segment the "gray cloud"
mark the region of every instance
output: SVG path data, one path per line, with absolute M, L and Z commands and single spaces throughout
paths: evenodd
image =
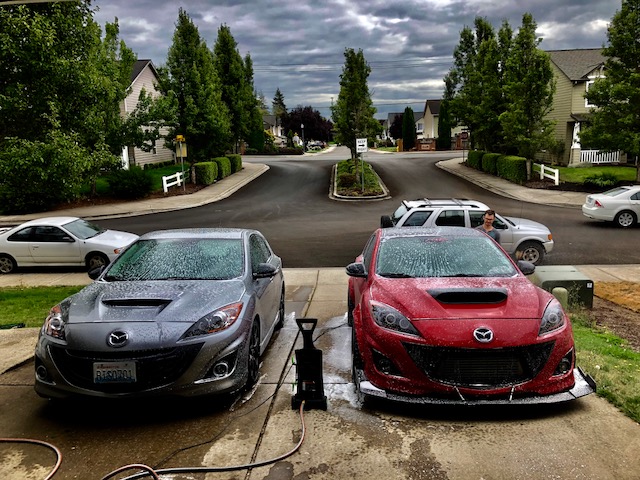
M 606 42 L 606 26 L 621 5 L 620 0 L 406 0 L 299 0 L 292 2 L 265 0 L 206 0 L 175 2 L 168 0 L 96 0 L 96 19 L 101 25 L 118 17 L 121 37 L 140 59 L 149 58 L 158 66 L 165 64 L 180 6 L 188 13 L 209 47 L 213 47 L 221 23 L 229 26 L 242 56 L 250 52 L 254 65 L 255 88 L 263 93 L 269 105 L 277 88 L 281 89 L 288 107 L 311 105 L 328 118 L 331 100 L 337 98 L 345 48 L 362 49 L 372 69 L 368 84 L 380 118 L 385 118 L 388 112 L 403 111 L 407 105 L 421 111 L 427 99 L 441 98 L 443 89 L 442 79 L 451 66 L 453 51 L 459 40 L 460 31 L 466 26 L 472 27 L 475 17 L 484 17 L 498 30 L 505 19 L 516 32 L 524 13 L 531 13 L 537 23 L 542 49 L 598 48 Z

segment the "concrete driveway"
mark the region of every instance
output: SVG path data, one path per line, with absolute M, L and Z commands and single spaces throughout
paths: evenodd
M 360 406 L 354 395 L 350 375 L 350 332 L 346 324 L 346 275 L 343 268 L 284 270 L 287 287 L 287 320 L 262 362 L 262 378 L 255 391 L 232 404 L 215 399 L 192 401 L 160 399 L 131 402 L 50 402 L 40 398 L 33 392 L 33 365 L 31 360 L 0 375 L 0 431 L 3 437 L 40 439 L 51 443 L 62 451 L 62 464 L 54 479 L 98 479 L 125 465 L 137 463 L 160 469 L 244 465 L 276 459 L 293 450 L 302 437 L 302 424 L 299 412 L 291 407 L 296 372 L 291 361 L 294 350 L 303 344 L 294 318 L 318 318 L 314 344 L 323 352 L 324 393 L 329 404 L 326 411 L 314 409 L 304 412 L 305 435 L 300 448 L 290 456 L 257 468 L 221 473 L 177 473 L 161 476 L 173 480 L 200 479 L 370 479 L 384 475 L 386 479 L 637 479 L 640 468 L 640 427 L 595 394 L 566 404 L 541 406 L 447 407 L 440 406 L 410 407 L 376 402 Z M 45 447 L 0 442 L 0 479 L 43 479 L 56 460 Z

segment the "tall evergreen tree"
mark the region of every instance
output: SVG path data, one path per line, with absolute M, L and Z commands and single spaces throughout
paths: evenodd
M 262 111 L 260 107 L 259 96 L 254 87 L 253 70 L 253 63 L 250 54 L 246 53 L 244 61 L 244 73 L 245 71 L 243 90 L 242 94 L 245 102 L 247 115 L 246 119 L 247 137 L 246 135 L 247 142 L 251 148 L 254 148 L 259 151 L 263 151 L 265 147 L 265 131 L 263 122 Z
M 221 96 L 221 85 L 214 66 L 212 54 L 201 37 L 197 28 L 184 10 L 180 9 L 171 47 L 168 52 L 166 67 L 160 70 L 161 77 L 159 88 L 163 94 L 175 96 L 177 104 L 175 125 L 170 129 L 169 138 L 173 139 L 178 134 L 184 135 L 188 146 L 188 158 L 190 162 L 207 161 L 224 153 L 230 145 L 230 126 L 227 110 Z
M 344 52 L 345 62 L 340 78 L 340 90 L 337 101 L 331 108 L 335 129 L 337 141 L 350 148 L 353 160 L 357 157 L 356 148 L 356 138 L 367 138 L 373 140 L 376 134 L 381 133 L 381 125 L 374 117 L 376 110 L 372 102 L 368 86 L 367 80 L 371 72 L 371 68 L 366 61 L 362 49 L 357 52 L 348 47 Z
M 230 116 L 231 131 L 236 153 L 238 151 L 240 141 L 247 138 L 249 131 L 249 119 L 251 114 L 250 101 L 247 95 L 246 74 L 245 65 L 237 47 L 237 44 L 228 26 L 223 24 L 219 28 L 216 42 L 214 46 L 215 67 L 221 82 L 222 94 L 222 99 L 226 106 Z
M 640 34 L 640 0 L 622 0 L 621 10 L 617 11 L 612 18 L 607 31 L 608 44 L 602 49 L 606 58 L 604 74 L 591 85 L 586 94 L 587 101 L 596 107 L 592 109 L 589 123 L 580 132 L 580 140 L 585 145 L 607 151 L 623 150 L 633 155 L 637 163 L 640 152 L 640 52 L 639 44 Z M 640 183 L 640 166 L 637 173 L 637 179 Z
M 536 35 L 536 23 L 530 13 L 524 13 L 522 23 L 515 38 L 505 69 L 505 83 L 504 88 L 506 104 L 506 111 L 499 116 L 506 143 L 517 148 L 519 154 L 529 160 L 529 169 L 535 154 L 549 145 L 553 138 L 553 123 L 545 118 L 552 108 L 555 83 L 548 53 L 537 48 L 541 40 Z
M 396 114 L 393 118 L 391 125 L 389 128 L 389 133 L 394 140 L 401 139 L 402 137 L 403 114 Z
M 273 115 L 275 115 L 277 119 L 282 119 L 287 113 L 287 108 L 284 100 L 284 96 L 281 92 L 279 88 L 277 88 L 272 102 L 272 109 Z
M 438 136 L 436 140 L 437 148 L 441 150 L 449 150 L 451 147 L 451 140 L 452 122 L 449 110 L 449 102 L 447 99 L 443 99 L 440 106 L 438 118 Z
M 402 129 L 403 151 L 409 151 L 415 147 L 416 139 L 416 131 L 413 108 L 409 107 L 406 107 L 403 116 Z

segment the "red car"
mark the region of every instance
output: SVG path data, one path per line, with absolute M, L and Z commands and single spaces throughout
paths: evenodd
M 536 268 L 529 262 L 514 263 L 506 252 L 487 235 L 474 229 L 458 227 L 412 228 L 380 228 L 371 236 L 362 253 L 346 270 L 349 277 L 348 304 L 348 321 L 352 328 L 353 381 L 360 396 L 375 396 L 400 401 L 422 403 L 548 403 L 570 400 L 595 392 L 595 382 L 575 366 L 575 348 L 570 321 L 558 300 L 550 293 L 532 284 L 525 276 Z

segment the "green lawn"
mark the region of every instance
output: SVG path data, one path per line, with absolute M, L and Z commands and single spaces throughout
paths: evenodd
M 619 181 L 632 182 L 636 181 L 636 167 L 618 166 L 595 166 L 580 168 L 582 167 L 574 168 L 554 166 L 554 168 L 559 170 L 561 182 L 574 183 L 582 184 L 586 178 L 604 174 L 615 176 Z
M 181 164 L 176 164 L 154 169 L 145 169 L 151 176 L 153 180 L 153 191 L 161 191 L 163 187 L 162 180 L 162 176 L 170 176 L 177 172 L 182 171 L 183 168 Z M 106 196 L 110 194 L 109 189 L 108 176 L 98 177 L 96 184 L 96 192 L 98 196 Z M 90 185 L 84 185 L 81 190 L 82 196 L 89 196 L 91 191 Z M 189 164 L 185 162 L 184 171 L 188 178 Z
M 0 327 L 6 327 L 16 324 L 25 324 L 26 327 L 40 327 L 48 314 L 50 309 L 65 298 L 79 291 L 84 286 L 66 286 L 62 287 L 20 287 L 4 288 L 0 289 L 0 303 L 3 307 L 0 310 Z

